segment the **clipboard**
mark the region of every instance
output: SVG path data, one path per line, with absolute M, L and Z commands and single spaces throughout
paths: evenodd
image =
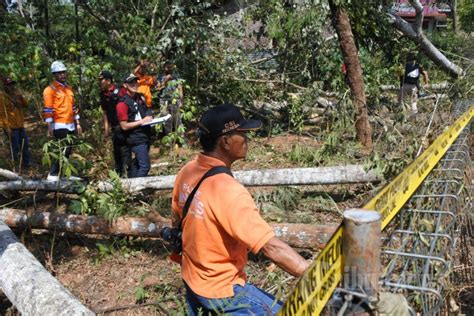
M 171 118 L 171 116 L 172 115 L 168 114 L 167 115 L 155 118 L 153 118 L 151 122 L 145 123 L 140 126 L 150 126 L 163 123 L 167 121 L 167 120 Z

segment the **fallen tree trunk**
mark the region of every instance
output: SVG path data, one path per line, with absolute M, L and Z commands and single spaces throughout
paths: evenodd
M 0 168 L 0 177 L 2 177 L 9 180 L 18 180 L 23 178 L 19 176 L 19 175 L 9 170 L 4 169 Z
M 365 171 L 362 165 L 348 165 L 344 166 L 327 167 L 313 168 L 297 168 L 275 169 L 257 170 L 237 171 L 233 172 L 235 178 L 244 186 L 267 186 L 290 185 L 319 185 L 342 184 L 376 182 L 380 181 L 381 177 L 373 170 Z M 174 187 L 175 176 L 161 176 L 159 177 L 148 177 L 128 179 L 122 180 L 122 185 L 125 190 L 129 192 L 134 192 L 146 189 L 162 190 L 171 189 Z M 103 192 L 111 191 L 112 187 L 111 182 L 100 182 L 98 186 L 99 190 Z
M 346 166 L 325 167 L 317 168 L 297 168 L 235 171 L 234 176 L 240 183 L 246 186 L 265 186 L 288 185 L 320 185 L 377 182 L 382 179 L 374 170 L 365 171 L 362 165 L 348 165 Z M 84 185 L 78 182 L 72 181 L 61 181 L 55 182 L 44 180 L 21 180 L 17 181 L 0 182 L 0 190 L 11 191 L 34 191 L 38 190 L 63 192 L 70 193 L 80 193 L 84 189 Z M 145 189 L 160 190 L 169 190 L 173 188 L 176 176 L 171 175 L 167 176 L 156 176 L 127 179 L 121 179 L 123 189 L 128 192 L 137 192 Z M 102 181 L 97 184 L 98 191 L 107 192 L 113 190 L 113 184 L 108 181 Z
M 171 220 L 164 218 L 153 218 L 153 220 L 140 217 L 120 217 L 110 223 L 101 217 L 50 213 L 44 212 L 37 212 L 29 214 L 22 210 L 8 208 L 4 208 L 0 210 L 0 220 L 2 220 L 11 227 L 44 229 L 85 234 L 95 234 L 123 236 L 160 237 L 160 232 L 163 227 L 171 226 Z M 336 229 L 336 225 L 291 224 L 287 223 L 285 224 L 271 224 L 277 236 L 278 237 L 292 246 L 298 248 L 321 249 L 326 243 Z
M 15 235 L 6 224 L 0 220 L 0 284 L 1 288 L 10 301 L 19 311 L 23 315 L 94 315 L 94 313 L 80 303 L 58 280 L 54 278 L 18 240 Z
M 426 89 L 427 90 L 440 90 L 447 89 L 449 86 L 449 84 L 445 82 L 444 83 L 434 84 L 429 84 Z M 396 90 L 396 91 L 400 90 L 400 86 L 398 85 L 381 85 L 381 90 L 383 91 Z
M 22 180 L 8 181 L 0 182 L 0 191 L 49 191 L 53 192 L 74 193 L 80 193 L 84 191 L 85 185 L 80 182 L 76 181 L 60 181 L 38 180 L 32 180 L 24 179 Z

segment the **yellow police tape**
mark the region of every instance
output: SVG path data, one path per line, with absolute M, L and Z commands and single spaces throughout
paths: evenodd
M 382 215 L 382 229 L 384 229 L 412 195 L 445 153 L 474 115 L 474 105 L 448 128 L 414 161 L 390 183 L 386 186 L 362 208 L 379 211 Z M 343 230 L 340 226 L 300 280 L 294 291 L 287 300 L 278 315 L 319 315 L 341 279 L 342 275 L 342 242 Z

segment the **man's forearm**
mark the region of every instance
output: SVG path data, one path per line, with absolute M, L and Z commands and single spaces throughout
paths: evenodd
M 107 131 L 109 130 L 109 124 L 107 116 L 104 112 L 103 115 L 103 120 L 104 126 L 104 130 Z
M 429 78 L 427 72 L 423 72 L 424 82 L 424 83 L 426 86 L 429 82 Z
M 289 245 L 275 237 L 271 238 L 262 248 L 263 253 L 276 264 L 283 269 L 292 275 L 298 277 L 303 275 L 305 270 L 309 267 L 309 263 L 292 248 Z
M 147 115 L 144 119 L 137 121 L 132 122 L 122 121 L 120 122 L 120 126 L 122 130 L 128 130 L 133 129 L 139 127 L 145 123 L 150 122 L 152 121 L 152 117 Z

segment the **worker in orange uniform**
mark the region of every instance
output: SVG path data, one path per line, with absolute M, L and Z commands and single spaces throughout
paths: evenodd
M 48 136 L 53 137 L 57 140 L 65 139 L 69 135 L 74 135 L 76 131 L 78 135 L 82 135 L 82 130 L 79 119 L 79 110 L 76 105 L 74 93 L 71 87 L 67 82 L 67 69 L 61 61 L 54 61 L 51 65 L 51 71 L 54 77 L 54 81 L 49 86 L 44 89 L 43 94 L 44 103 L 43 116 L 45 121 L 48 125 Z M 59 181 L 60 164 L 58 160 L 53 162 L 49 173 L 47 179 L 51 181 Z M 64 156 L 67 158 L 71 155 L 71 146 L 65 146 Z M 70 176 L 69 180 L 80 180 L 80 178 Z
M 142 94 L 145 98 L 146 104 L 148 108 L 152 108 L 152 96 L 151 87 L 156 86 L 156 77 L 148 74 L 151 64 L 147 61 L 142 60 L 133 71 L 133 74 L 138 77 L 138 90 L 137 92 Z
M 182 248 L 181 273 L 185 284 L 188 315 L 228 314 L 233 315 L 275 315 L 283 304 L 270 295 L 247 281 L 245 270 L 248 252 L 262 253 L 276 264 L 294 276 L 301 276 L 310 264 L 287 244 L 276 237 L 271 227 L 261 216 L 250 193 L 232 175 L 230 168 L 235 161 L 246 158 L 248 146 L 248 137 L 246 133 L 261 128 L 261 121 L 245 119 L 237 107 L 231 104 L 225 104 L 209 109 L 200 119 L 198 131 L 199 139 L 203 151 L 193 160 L 187 163 L 177 174 L 172 196 L 173 225 L 175 229 L 182 229 Z
M 6 129 L 10 144 L 10 148 L 13 161 L 18 161 L 20 160 L 23 167 L 28 168 L 30 163 L 29 146 L 29 141 L 24 126 L 24 109 L 28 106 L 22 95 L 15 89 L 16 82 L 9 77 L 5 77 L 3 80 L 4 91 L 0 91 L 0 127 Z

